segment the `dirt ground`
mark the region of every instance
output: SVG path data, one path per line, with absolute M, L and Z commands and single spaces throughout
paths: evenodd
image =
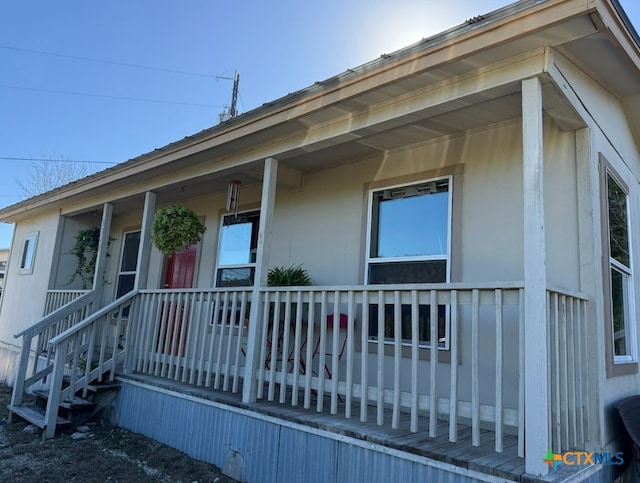
M 195 460 L 181 452 L 145 437 L 119 428 L 106 427 L 96 423 L 89 423 L 90 431 L 85 439 L 73 439 L 70 433 L 61 433 L 54 438 L 43 442 L 39 428 L 36 432 L 24 432 L 29 423 L 20 421 L 9 424 L 7 406 L 10 402 L 11 388 L 0 384 L 0 480 L 14 483 L 25 482 L 202 482 L 230 483 L 235 481 L 222 474 L 215 466 Z

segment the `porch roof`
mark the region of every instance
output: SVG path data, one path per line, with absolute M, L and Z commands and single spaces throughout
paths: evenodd
M 552 48 L 573 61 L 631 107 L 640 105 L 640 40 L 617 0 L 522 0 L 491 13 L 473 18 L 461 25 L 291 94 L 210 128 L 82 179 L 0 210 L 0 221 L 16 222 L 53 209 L 68 213 L 90 209 L 107 201 L 141 199 L 146 190 L 155 190 L 161 194 L 160 202 L 179 199 L 182 187 L 188 182 L 191 196 L 225 189 L 229 176 L 261 179 L 257 163 L 270 156 L 280 159 L 279 181 L 294 187 L 303 173 L 351 160 L 384 155 L 387 151 L 521 117 L 520 79 L 545 73 L 548 49 Z M 545 110 L 563 129 L 572 130 L 582 126 L 583 122 L 549 80 L 544 79 Z M 630 108 L 628 114 L 640 139 L 640 109 Z

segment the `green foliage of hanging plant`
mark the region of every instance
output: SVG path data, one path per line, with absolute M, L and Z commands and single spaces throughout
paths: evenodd
M 68 283 L 70 284 L 78 277 L 82 280 L 82 288 L 86 289 L 93 284 L 93 279 L 96 265 L 96 261 L 100 235 L 100 227 L 92 227 L 79 230 L 75 237 L 75 244 L 69 253 L 75 256 L 77 260 L 76 269 L 72 275 Z
M 206 228 L 200 221 L 197 215 L 191 210 L 185 207 L 173 205 L 157 211 L 154 216 L 152 227 L 151 239 L 155 246 L 164 254 L 168 256 L 199 242 Z
M 308 286 L 313 285 L 312 279 L 306 269 L 305 270 L 301 264 L 288 267 L 281 266 L 277 266 L 270 269 L 267 276 L 267 282 L 268 286 Z

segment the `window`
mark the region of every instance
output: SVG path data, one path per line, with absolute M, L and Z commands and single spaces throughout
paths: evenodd
M 38 232 L 27 234 L 25 237 L 20 260 L 20 273 L 25 274 L 32 273 L 35 256 L 36 244 L 37 244 Z
M 138 254 L 141 232 L 139 231 L 124 233 L 122 252 L 117 281 L 116 294 L 116 299 L 130 292 L 134 288 Z M 128 308 L 126 310 L 128 314 Z
M 226 287 L 249 286 L 253 285 L 257 252 L 257 243 L 260 211 L 254 211 L 231 215 L 225 215 L 222 220 L 222 224 L 220 232 L 218 258 L 216 276 L 216 287 Z
M 452 177 L 447 177 L 408 185 L 388 187 L 370 192 L 370 217 L 366 267 L 366 284 L 440 283 L 449 281 L 449 272 L 451 193 Z M 419 339 L 421 345 L 430 345 L 430 306 L 421 304 L 418 309 Z M 438 306 L 438 347 L 448 348 L 448 320 L 446 306 Z M 401 312 L 402 322 L 401 326 L 403 342 L 410 343 L 411 325 L 411 306 L 402 304 Z M 387 304 L 384 311 L 385 339 L 392 341 L 394 337 L 394 314 L 393 305 Z M 370 309 L 369 332 L 372 339 L 378 339 L 378 309 L 373 305 Z
M 609 290 L 610 304 L 609 313 L 612 350 L 614 364 L 636 361 L 636 353 L 634 331 L 633 290 L 632 283 L 633 278 L 630 248 L 630 238 L 628 204 L 628 194 L 608 170 L 606 176 L 607 205 L 606 210 L 607 217 L 609 268 Z

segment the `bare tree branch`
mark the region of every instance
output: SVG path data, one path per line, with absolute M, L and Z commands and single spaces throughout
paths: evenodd
M 32 197 L 59 187 L 88 175 L 93 171 L 88 164 L 69 161 L 70 160 L 54 155 L 42 155 L 42 157 L 48 161 L 35 161 L 31 162 L 22 178 L 15 178 L 15 182 L 19 188 L 26 197 Z

